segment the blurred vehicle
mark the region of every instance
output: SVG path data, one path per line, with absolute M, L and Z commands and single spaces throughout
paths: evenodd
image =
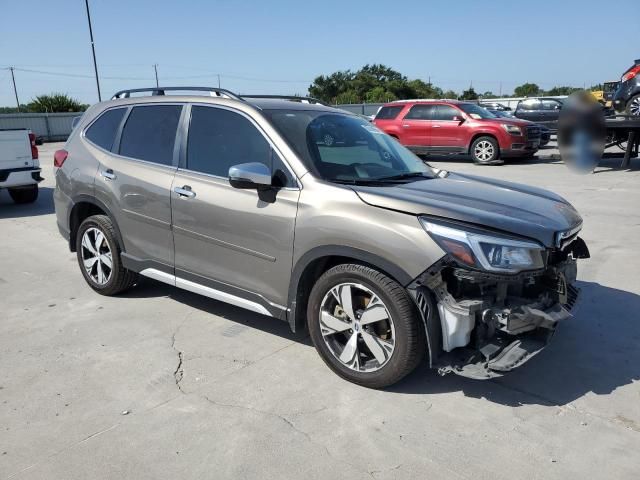
M 12 199 L 16 203 L 32 203 L 38 198 L 38 183 L 44 179 L 40 175 L 39 154 L 36 145 L 36 136 L 28 129 L 8 129 L 0 131 L 0 189 L 7 188 Z
M 563 104 L 560 100 L 551 98 L 541 98 L 534 97 L 519 101 L 514 112 L 515 117 L 533 122 L 545 126 L 554 132 L 557 131 L 559 114 Z
M 618 112 L 634 116 L 640 116 L 640 59 L 637 59 L 631 67 L 623 74 L 619 85 L 613 96 L 613 107 Z
M 620 83 L 619 81 L 613 81 L 609 82 L 605 82 L 603 85 L 603 98 L 605 107 L 610 108 L 612 107 L 613 97 Z
M 503 163 L 501 159 L 509 157 L 530 157 L 538 150 L 540 138 L 540 128 L 528 122 L 515 118 L 500 118 L 475 103 L 453 100 L 404 100 L 390 103 L 382 107 L 373 122 L 376 126 L 399 141 L 417 154 L 469 154 L 475 163 L 487 165 Z
M 510 107 L 500 103 L 496 102 L 481 101 L 480 100 L 479 105 L 489 110 L 504 111 L 509 111 L 513 110 Z
M 547 145 L 549 142 L 551 133 L 550 129 L 543 125 L 539 124 L 535 124 L 540 128 L 540 147 Z M 506 111 L 487 109 L 493 114 L 500 118 L 515 118 L 511 112 Z

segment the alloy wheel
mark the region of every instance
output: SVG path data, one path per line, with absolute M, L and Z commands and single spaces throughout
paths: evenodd
M 479 142 L 475 145 L 474 152 L 474 157 L 480 161 L 487 161 L 492 159 L 495 153 L 495 149 L 492 143 L 488 141 L 484 140 Z
M 635 97 L 631 102 L 629 106 L 629 113 L 633 116 L 640 116 L 640 97 Z
M 113 263 L 112 253 L 108 243 L 103 232 L 97 228 L 93 227 L 87 229 L 83 234 L 81 243 L 82 249 L 81 255 L 84 267 L 87 274 L 95 284 L 100 286 L 104 285 L 108 282 L 112 275 Z
M 334 146 L 332 145 L 336 142 L 335 141 L 334 137 L 330 134 L 329 135 L 328 133 L 323 135 L 323 142 L 325 146 Z
M 388 309 L 380 298 L 371 290 L 363 285 L 355 283 L 342 283 L 332 287 L 324 297 L 320 306 L 320 328 L 324 342 L 333 355 L 345 366 L 357 372 L 372 372 L 378 370 L 388 363 L 394 351 L 396 338 L 394 324 Z

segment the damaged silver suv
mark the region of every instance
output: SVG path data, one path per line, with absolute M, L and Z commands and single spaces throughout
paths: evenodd
M 222 89 L 173 87 L 124 91 L 86 111 L 63 150 L 55 153 L 56 180 L 55 203 L 58 227 L 77 257 L 81 273 L 91 288 L 104 295 L 115 295 L 135 285 L 140 275 L 288 322 L 294 331 L 308 329 L 318 353 L 333 371 L 349 381 L 376 388 L 392 385 L 425 360 L 442 374 L 450 372 L 473 378 L 497 377 L 523 364 L 547 345 L 560 321 L 567 319 L 576 300 L 576 260 L 590 256 L 584 242 L 578 236 L 583 220 L 566 200 L 546 190 L 432 168 L 366 120 L 307 98 L 239 96 Z

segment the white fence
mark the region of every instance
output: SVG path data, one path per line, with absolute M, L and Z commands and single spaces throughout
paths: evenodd
M 22 113 L 0 114 L 0 130 L 5 129 L 14 129 L 23 128 L 30 129 L 36 136 L 41 137 L 45 141 L 65 141 L 72 131 L 72 119 L 83 114 L 82 112 L 70 112 L 68 113 Z

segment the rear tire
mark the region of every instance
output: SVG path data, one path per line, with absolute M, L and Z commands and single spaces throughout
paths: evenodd
M 499 159 L 500 153 L 499 146 L 496 140 L 492 137 L 487 136 L 483 136 L 477 138 L 472 144 L 470 151 L 471 156 L 474 162 L 479 165 L 498 165 L 504 163 Z
M 636 117 L 640 116 L 640 94 L 639 94 L 632 97 L 627 104 L 626 109 L 626 114 L 629 115 Z
M 9 194 L 14 202 L 14 203 L 19 204 L 24 204 L 31 203 L 35 202 L 38 197 L 38 184 L 25 187 L 9 188 Z
M 138 279 L 138 274 L 123 267 L 121 256 L 121 247 L 118 243 L 117 236 L 111 219 L 105 215 L 94 215 L 84 220 L 78 229 L 76 237 L 76 249 L 79 266 L 84 277 L 91 288 L 102 295 L 111 296 L 122 292 L 132 287 Z
M 315 347 L 323 360 L 336 374 L 349 381 L 370 388 L 382 388 L 394 384 L 411 372 L 425 356 L 426 348 L 423 327 L 414 304 L 405 289 L 391 278 L 369 267 L 353 264 L 343 264 L 332 268 L 323 274 L 314 285 L 309 297 L 307 316 L 310 334 Z

